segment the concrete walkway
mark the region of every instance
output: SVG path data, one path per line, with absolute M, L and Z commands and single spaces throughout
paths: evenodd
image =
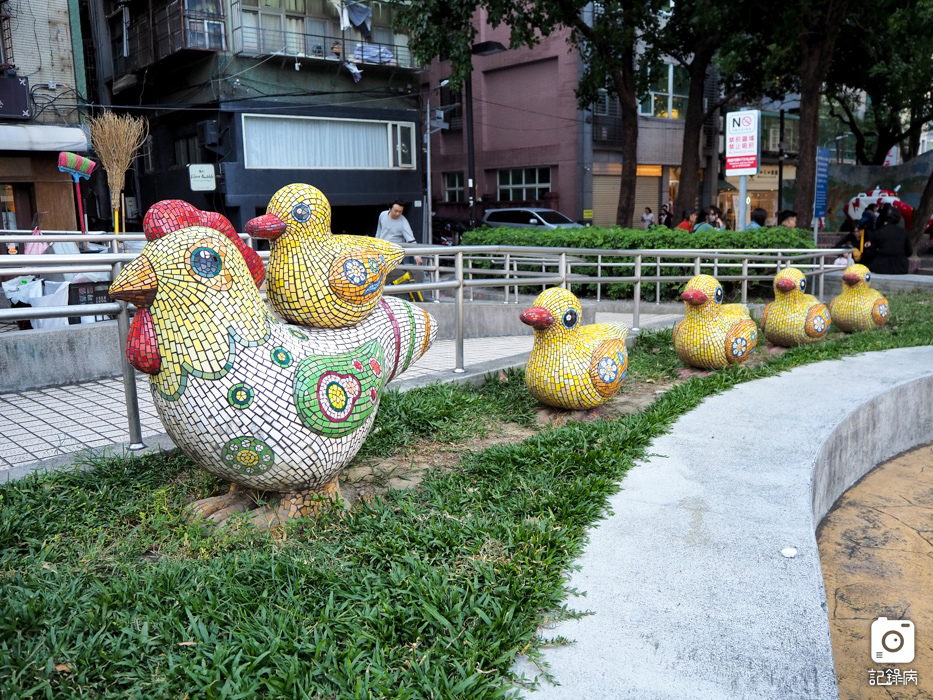
M 122 452 L 129 441 L 122 377 L 0 395 L 0 414 L 6 418 L 7 428 L 0 437 L 0 484 L 37 469 L 51 469 L 72 464 L 78 452 Z M 533 344 L 532 332 L 529 328 L 526 335 L 466 339 L 464 346 L 465 373 L 454 373 L 456 351 L 454 341 L 440 340 L 390 388 L 406 390 L 436 382 L 480 381 L 488 373 L 523 365 Z M 137 385 L 143 440 L 151 449 L 170 449 L 174 446 L 165 433 L 151 400 L 146 375 L 137 374 Z M 662 313 L 658 314 L 642 314 L 640 321 L 643 328 L 673 325 L 683 314 Z M 596 313 L 597 322 L 620 321 L 631 327 L 632 313 Z
M 529 700 L 576 700 L 580 698 L 718 700 L 733 698 L 771 700 L 838 699 L 825 595 L 815 529 L 838 497 L 872 467 L 915 445 L 933 441 L 933 346 L 879 352 L 805 366 L 775 377 L 748 382 L 707 400 L 677 421 L 670 433 L 654 441 L 649 460 L 629 470 L 620 492 L 610 499 L 611 516 L 591 530 L 589 542 L 567 584 L 585 596 L 568 600 L 568 608 L 591 613 L 543 631 L 544 637 L 574 640 L 545 649 L 544 656 L 556 685 L 544 681 L 540 691 L 524 693 Z M 516 669 L 532 678 L 539 669 L 524 660 Z M 867 638 L 863 648 L 865 670 L 873 666 Z M 878 607 L 884 609 L 897 601 L 877 600 Z M 896 589 L 878 594 L 898 596 Z

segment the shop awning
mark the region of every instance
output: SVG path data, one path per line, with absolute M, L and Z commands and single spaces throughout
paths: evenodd
M 90 145 L 88 137 L 85 131 L 78 127 L 57 126 L 32 124 L 26 125 L 0 124 L 0 151 L 46 151 L 55 152 L 59 151 L 86 152 L 90 150 Z

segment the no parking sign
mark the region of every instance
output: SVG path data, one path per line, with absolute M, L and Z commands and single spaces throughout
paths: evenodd
M 760 110 L 745 110 L 736 112 L 731 112 L 726 115 L 726 134 L 725 153 L 726 157 L 725 176 L 757 175 L 759 171 L 760 157 L 760 136 L 759 132 L 760 118 Z

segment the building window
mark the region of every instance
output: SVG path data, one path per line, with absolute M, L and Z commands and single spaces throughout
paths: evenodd
M 246 168 L 255 169 L 414 169 L 414 123 L 366 120 L 243 114 L 243 138 Z
M 176 139 L 174 143 L 174 152 L 175 156 L 174 165 L 179 167 L 183 167 L 190 164 L 203 162 L 201 158 L 197 135 L 183 138 Z
M 464 177 L 463 172 L 444 173 L 445 191 L 445 202 L 461 202 L 465 201 Z
M 649 92 L 643 97 L 640 107 L 640 115 L 674 119 L 685 119 L 687 106 L 690 80 L 687 71 L 682 67 L 669 64 L 661 64 L 650 68 L 648 73 L 649 85 Z
M 324 0 L 242 0 L 242 44 L 245 51 L 260 53 L 283 53 L 289 55 L 304 55 L 324 57 L 328 39 L 341 36 L 333 21 L 335 15 L 332 5 Z
M 763 139 L 767 139 L 764 150 L 775 153 L 780 152 L 780 118 L 762 114 L 762 125 Z M 799 120 L 786 116 L 784 132 L 785 153 L 799 153 Z
M 498 200 L 503 201 L 530 201 L 542 199 L 550 190 L 550 168 L 522 168 L 524 169 L 500 170 L 498 174 Z
M 0 2 L 0 66 L 6 67 L 10 67 L 14 65 L 14 59 L 12 41 L 11 15 L 6 12 L 7 7 L 4 3 Z

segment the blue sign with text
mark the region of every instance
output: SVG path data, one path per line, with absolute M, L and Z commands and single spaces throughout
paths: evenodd
M 814 201 L 814 218 L 821 218 L 826 216 L 828 185 L 830 154 L 830 149 L 823 147 L 817 147 L 816 164 L 815 192 Z

